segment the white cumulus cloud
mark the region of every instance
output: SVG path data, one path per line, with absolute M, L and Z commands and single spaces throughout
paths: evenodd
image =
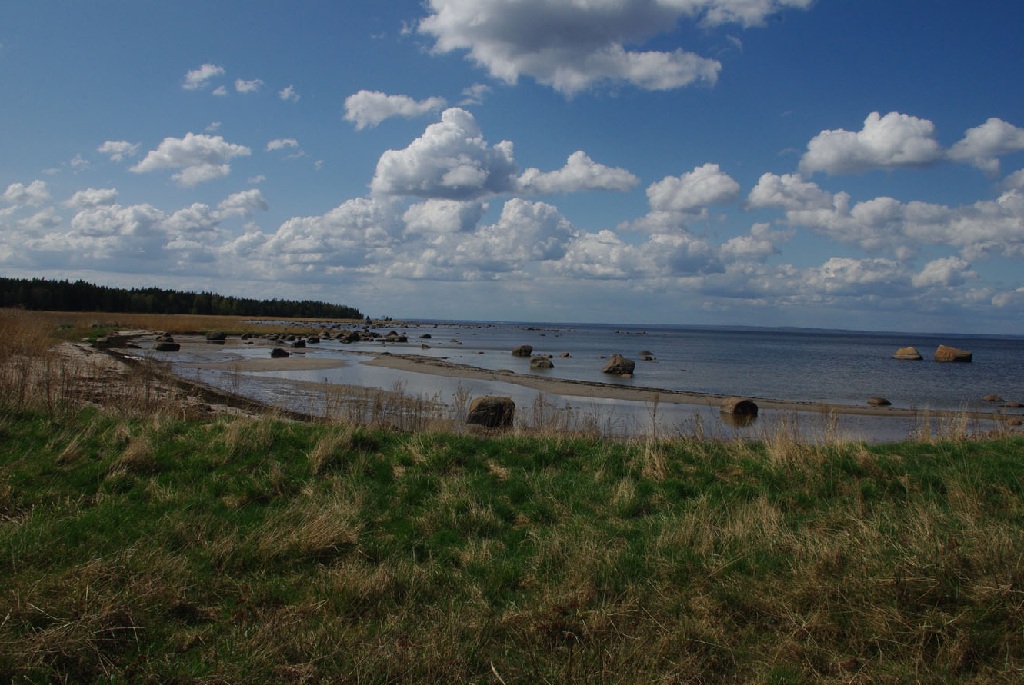
M 441 110 L 447 104 L 443 98 L 433 97 L 418 101 L 406 95 L 387 94 L 379 91 L 362 90 L 346 98 L 344 119 L 354 123 L 357 130 L 375 127 L 387 119 L 395 117 L 413 118 Z
M 51 200 L 51 197 L 49 193 L 45 182 L 40 180 L 35 180 L 26 185 L 19 183 L 14 183 L 9 185 L 2 196 L 5 201 L 10 204 L 16 206 L 40 206 Z
M 205 63 L 197 69 L 188 71 L 182 87 L 187 90 L 198 90 L 208 85 L 210 81 L 225 74 L 225 69 L 220 66 L 208 63 Z
M 165 138 L 156 149 L 149 152 L 145 158 L 129 170 L 138 173 L 143 173 L 163 169 L 181 169 L 171 177 L 182 186 L 191 186 L 228 175 L 230 171 L 229 160 L 235 157 L 251 155 L 251 150 L 244 146 L 229 143 L 219 136 L 198 135 L 190 132 L 183 138 Z
M 519 188 L 524 192 L 545 193 L 567 193 L 596 189 L 625 191 L 636 185 L 640 180 L 626 169 L 609 167 L 595 162 L 582 151 L 576 151 L 570 156 L 562 169 L 550 172 L 543 172 L 535 168 L 529 168 L 523 172 L 518 181 Z
M 236 79 L 235 84 L 235 91 L 244 94 L 258 92 L 265 83 L 259 79 L 250 80 Z
M 140 144 L 124 141 L 109 141 L 109 140 L 98 146 L 97 151 L 103 154 L 108 155 L 111 161 L 119 163 L 125 159 L 136 155 Z
M 411 205 L 403 216 L 407 232 L 415 234 L 447 234 L 473 231 L 479 223 L 487 207 L 486 203 L 474 202 L 463 202 L 451 200 L 428 200 L 425 202 Z
M 963 138 L 950 149 L 949 156 L 953 160 L 967 162 L 992 175 L 998 174 L 1000 170 L 999 156 L 1024 150 L 1024 128 L 1017 127 L 997 118 L 990 118 L 984 124 L 968 130 Z
M 970 264 L 962 258 L 954 256 L 934 260 L 925 265 L 923 269 L 912 277 L 912 284 L 916 287 L 952 287 L 961 285 L 970 280 L 976 279 L 977 274 L 969 270 Z
M 523 74 L 568 95 L 597 85 L 623 83 L 650 90 L 674 89 L 696 83 L 715 84 L 722 65 L 717 61 L 682 49 L 645 51 L 626 47 L 641 46 L 657 35 L 673 33 L 681 20 L 688 19 L 710 26 L 731 22 L 752 26 L 761 24 L 768 16 L 787 8 L 807 8 L 812 0 L 489 0 L 429 0 L 429 14 L 417 24 L 419 32 L 433 37 L 435 52 L 466 51 L 470 59 L 498 79 L 514 84 Z
M 232 194 L 220 203 L 218 207 L 222 216 L 237 216 L 250 217 L 257 211 L 265 211 L 269 209 L 268 203 L 259 189 L 251 189 Z
M 668 177 L 647 187 L 647 195 L 651 209 L 656 212 L 690 212 L 715 204 L 729 203 L 736 198 L 740 190 L 739 184 L 727 174 L 723 172 L 717 164 L 708 163 L 678 177 Z
M 111 205 L 115 204 L 118 196 L 117 190 L 112 188 L 108 189 L 99 189 L 89 188 L 74 193 L 70 199 L 66 201 L 66 205 L 80 210 L 83 209 Z
M 852 132 L 841 129 L 823 131 L 812 139 L 800 162 L 800 170 L 809 173 L 821 171 L 831 174 L 856 173 L 877 169 L 923 165 L 938 161 L 943 155 L 943 151 L 935 139 L 935 127 L 931 121 L 895 112 L 882 116 L 877 112 L 873 112 L 865 119 L 863 127 L 859 132 Z
M 470 200 L 514 189 L 516 172 L 512 142 L 502 141 L 492 146 L 487 143 L 473 116 L 463 109 L 452 108 L 443 112 L 441 121 L 427 127 L 423 134 L 404 149 L 385 151 L 379 159 L 371 187 L 375 195 L 413 196 L 422 198 Z

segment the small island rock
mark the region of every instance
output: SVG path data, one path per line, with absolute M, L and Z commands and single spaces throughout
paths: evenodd
M 893 359 L 900 360 L 919 361 L 923 359 L 922 355 L 918 351 L 915 347 L 909 346 L 901 348 L 893 355 Z
M 882 407 L 891 406 L 891 402 L 887 399 L 879 396 L 875 396 L 868 398 L 867 403 L 868 405 L 876 407 Z
M 528 344 L 524 344 L 516 347 L 512 350 L 512 356 L 517 357 L 528 358 L 532 356 L 533 350 L 533 346 Z
M 945 362 L 972 362 L 973 356 L 971 352 L 944 345 L 939 345 L 934 356 L 934 361 Z
M 635 361 L 625 358 L 620 354 L 613 354 L 603 369 L 603 373 L 618 375 L 632 375 L 635 369 Z

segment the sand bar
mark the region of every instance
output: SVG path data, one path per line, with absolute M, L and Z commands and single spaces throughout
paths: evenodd
M 658 401 L 664 403 L 718 407 L 730 395 L 677 391 L 644 387 L 630 387 L 607 383 L 562 379 L 515 373 L 511 371 L 494 371 L 419 355 L 384 353 L 365 364 L 406 372 L 426 373 L 446 377 L 510 383 L 534 389 L 549 394 L 638 402 L 651 402 L 657 394 Z M 830 412 L 849 415 L 891 417 L 914 417 L 919 415 L 919 410 L 888 407 L 857 406 L 838 404 L 778 400 L 749 396 L 761 408 L 787 411 Z M 967 415 L 979 418 L 998 418 L 998 414 L 982 412 L 968 412 Z

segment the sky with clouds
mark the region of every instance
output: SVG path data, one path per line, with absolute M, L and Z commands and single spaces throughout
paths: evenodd
M 905 0 L 380 0 L 206 1 L 36 0 L 0 3 L 0 275 L 80 279 L 117 287 L 156 286 L 260 298 L 317 299 L 352 305 L 373 316 L 469 320 L 758 325 L 1024 335 L 1024 90 L 1022 86 L 1024 3 Z

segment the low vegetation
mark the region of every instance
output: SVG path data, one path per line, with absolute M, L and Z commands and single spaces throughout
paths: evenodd
M 1024 665 L 1024 440 L 1010 435 L 975 441 L 957 437 L 881 446 L 824 441 L 804 444 L 783 429 L 755 443 L 688 438 L 613 440 L 566 434 L 476 436 L 437 430 L 398 431 L 340 421 L 290 421 L 272 415 L 190 418 L 154 407 L 132 413 L 90 406 L 67 394 L 14 393 L 28 369 L 48 369 L 39 341 L 49 323 L 35 331 L 21 313 L 0 332 L 3 346 L 0 414 L 0 680 L 16 682 L 694 682 L 1020 682 Z

